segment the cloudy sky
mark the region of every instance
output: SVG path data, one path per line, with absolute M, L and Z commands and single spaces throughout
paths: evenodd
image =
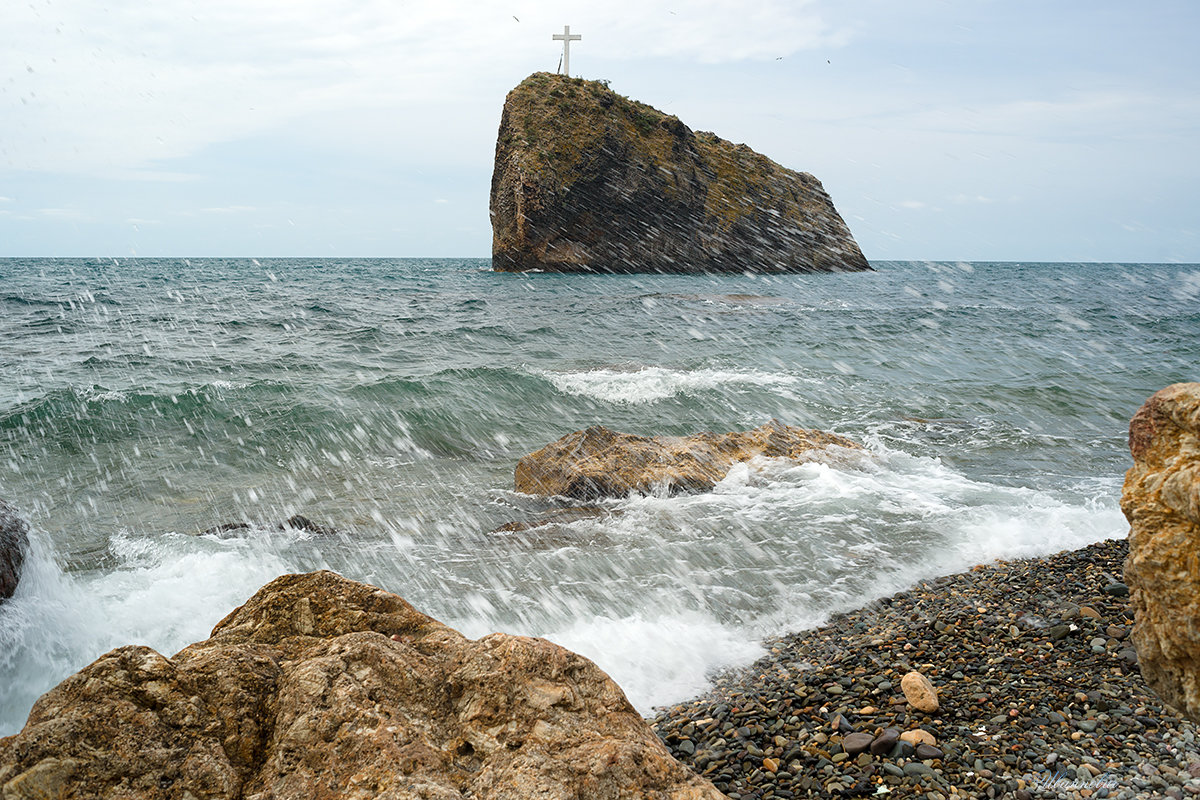
M 557 69 L 561 46 L 550 38 L 567 23 L 584 38 L 571 46 L 572 74 L 611 81 L 611 88 L 820 178 L 869 259 L 1200 261 L 1200 56 L 1200 4 L 1186 0 L 766 0 L 662 2 L 655 0 L 465 2 L 461 0 L 13 0 L 0 16 L 0 256 L 489 256 L 491 239 L 487 207 L 496 133 L 505 93 L 533 71 Z

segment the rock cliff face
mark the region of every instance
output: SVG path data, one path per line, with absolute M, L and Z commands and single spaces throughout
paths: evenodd
M 570 434 L 520 459 L 515 471 L 515 490 L 528 494 L 569 497 L 582 500 L 625 496 L 632 492 L 646 494 L 661 486 L 670 492 L 707 491 L 720 481 L 734 463 L 760 456 L 797 459 L 810 458 L 816 450 L 832 445 L 858 449 L 859 445 L 842 437 L 820 431 L 801 429 L 774 421 L 754 430 L 721 434 L 701 433 L 686 437 L 648 437 L 614 432 L 600 425 Z
M 7 502 L 0 500 L 0 602 L 12 597 L 19 581 L 28 545 L 28 525 Z
M 868 263 L 816 177 L 786 169 L 742 145 L 735 145 L 709 133 L 695 133 L 678 119 L 614 93 L 601 83 L 536 72 L 507 96 L 500 126 L 490 200 L 493 229 L 493 267 L 500 271 L 544 270 L 570 272 L 788 272 L 869 270 Z
M 1131 525 L 1125 576 L 1136 618 L 1132 635 L 1143 677 L 1159 696 L 1195 721 L 1200 722 L 1200 383 L 1173 384 L 1150 397 L 1131 421 L 1129 442 L 1135 465 L 1126 473 L 1121 506 Z
M 210 638 L 167 658 L 143 646 L 116 648 L 39 699 L 20 734 L 0 740 L 0 795 L 6 800 L 42 798 L 352 798 L 389 800 L 646 798 L 716 800 L 724 795 L 674 760 L 610 679 L 590 661 L 544 640 L 497 634 L 473 641 L 415 610 L 399 596 L 325 572 L 277 578 L 218 624 Z

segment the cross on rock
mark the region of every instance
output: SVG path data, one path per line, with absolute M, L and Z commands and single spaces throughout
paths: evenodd
M 563 42 L 563 74 L 569 78 L 569 46 L 571 41 L 578 41 L 582 39 L 581 35 L 575 34 L 571 34 L 569 25 L 564 25 L 564 30 L 562 34 L 553 34 L 551 39 Z

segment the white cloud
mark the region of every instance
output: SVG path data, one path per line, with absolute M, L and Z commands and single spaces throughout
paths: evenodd
M 579 46 L 607 58 L 660 57 L 719 63 L 770 58 L 837 41 L 841 35 L 824 24 L 807 1 L 757 0 L 736 4 L 706 0 L 685 5 L 619 0 L 603 4 L 534 0 L 503 7 L 480 0 L 402 5 L 388 0 L 168 0 L 147 4 L 97 4 L 87 0 L 56 0 L 48 5 L 16 5 L 6 11 L 5 31 L 0 34 L 0 74 L 14 76 L 0 94 L 0 110 L 6 121 L 0 168 L 145 177 L 156 163 L 200 152 L 205 146 L 301 127 L 335 128 L 349 109 L 388 109 L 396 117 L 407 104 L 497 102 L 489 78 L 554 68 L 558 50 L 550 35 L 567 21 L 585 37 Z

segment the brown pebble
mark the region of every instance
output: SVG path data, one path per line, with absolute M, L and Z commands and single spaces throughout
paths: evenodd
M 906 731 L 900 734 L 900 740 L 916 745 L 921 744 L 936 745 L 937 741 L 935 737 L 930 733 L 920 728 Z
M 915 708 L 926 713 L 932 713 L 938 710 L 939 704 L 936 690 L 928 678 L 918 671 L 913 671 L 906 674 L 901 681 L 901 688 L 907 701 Z

